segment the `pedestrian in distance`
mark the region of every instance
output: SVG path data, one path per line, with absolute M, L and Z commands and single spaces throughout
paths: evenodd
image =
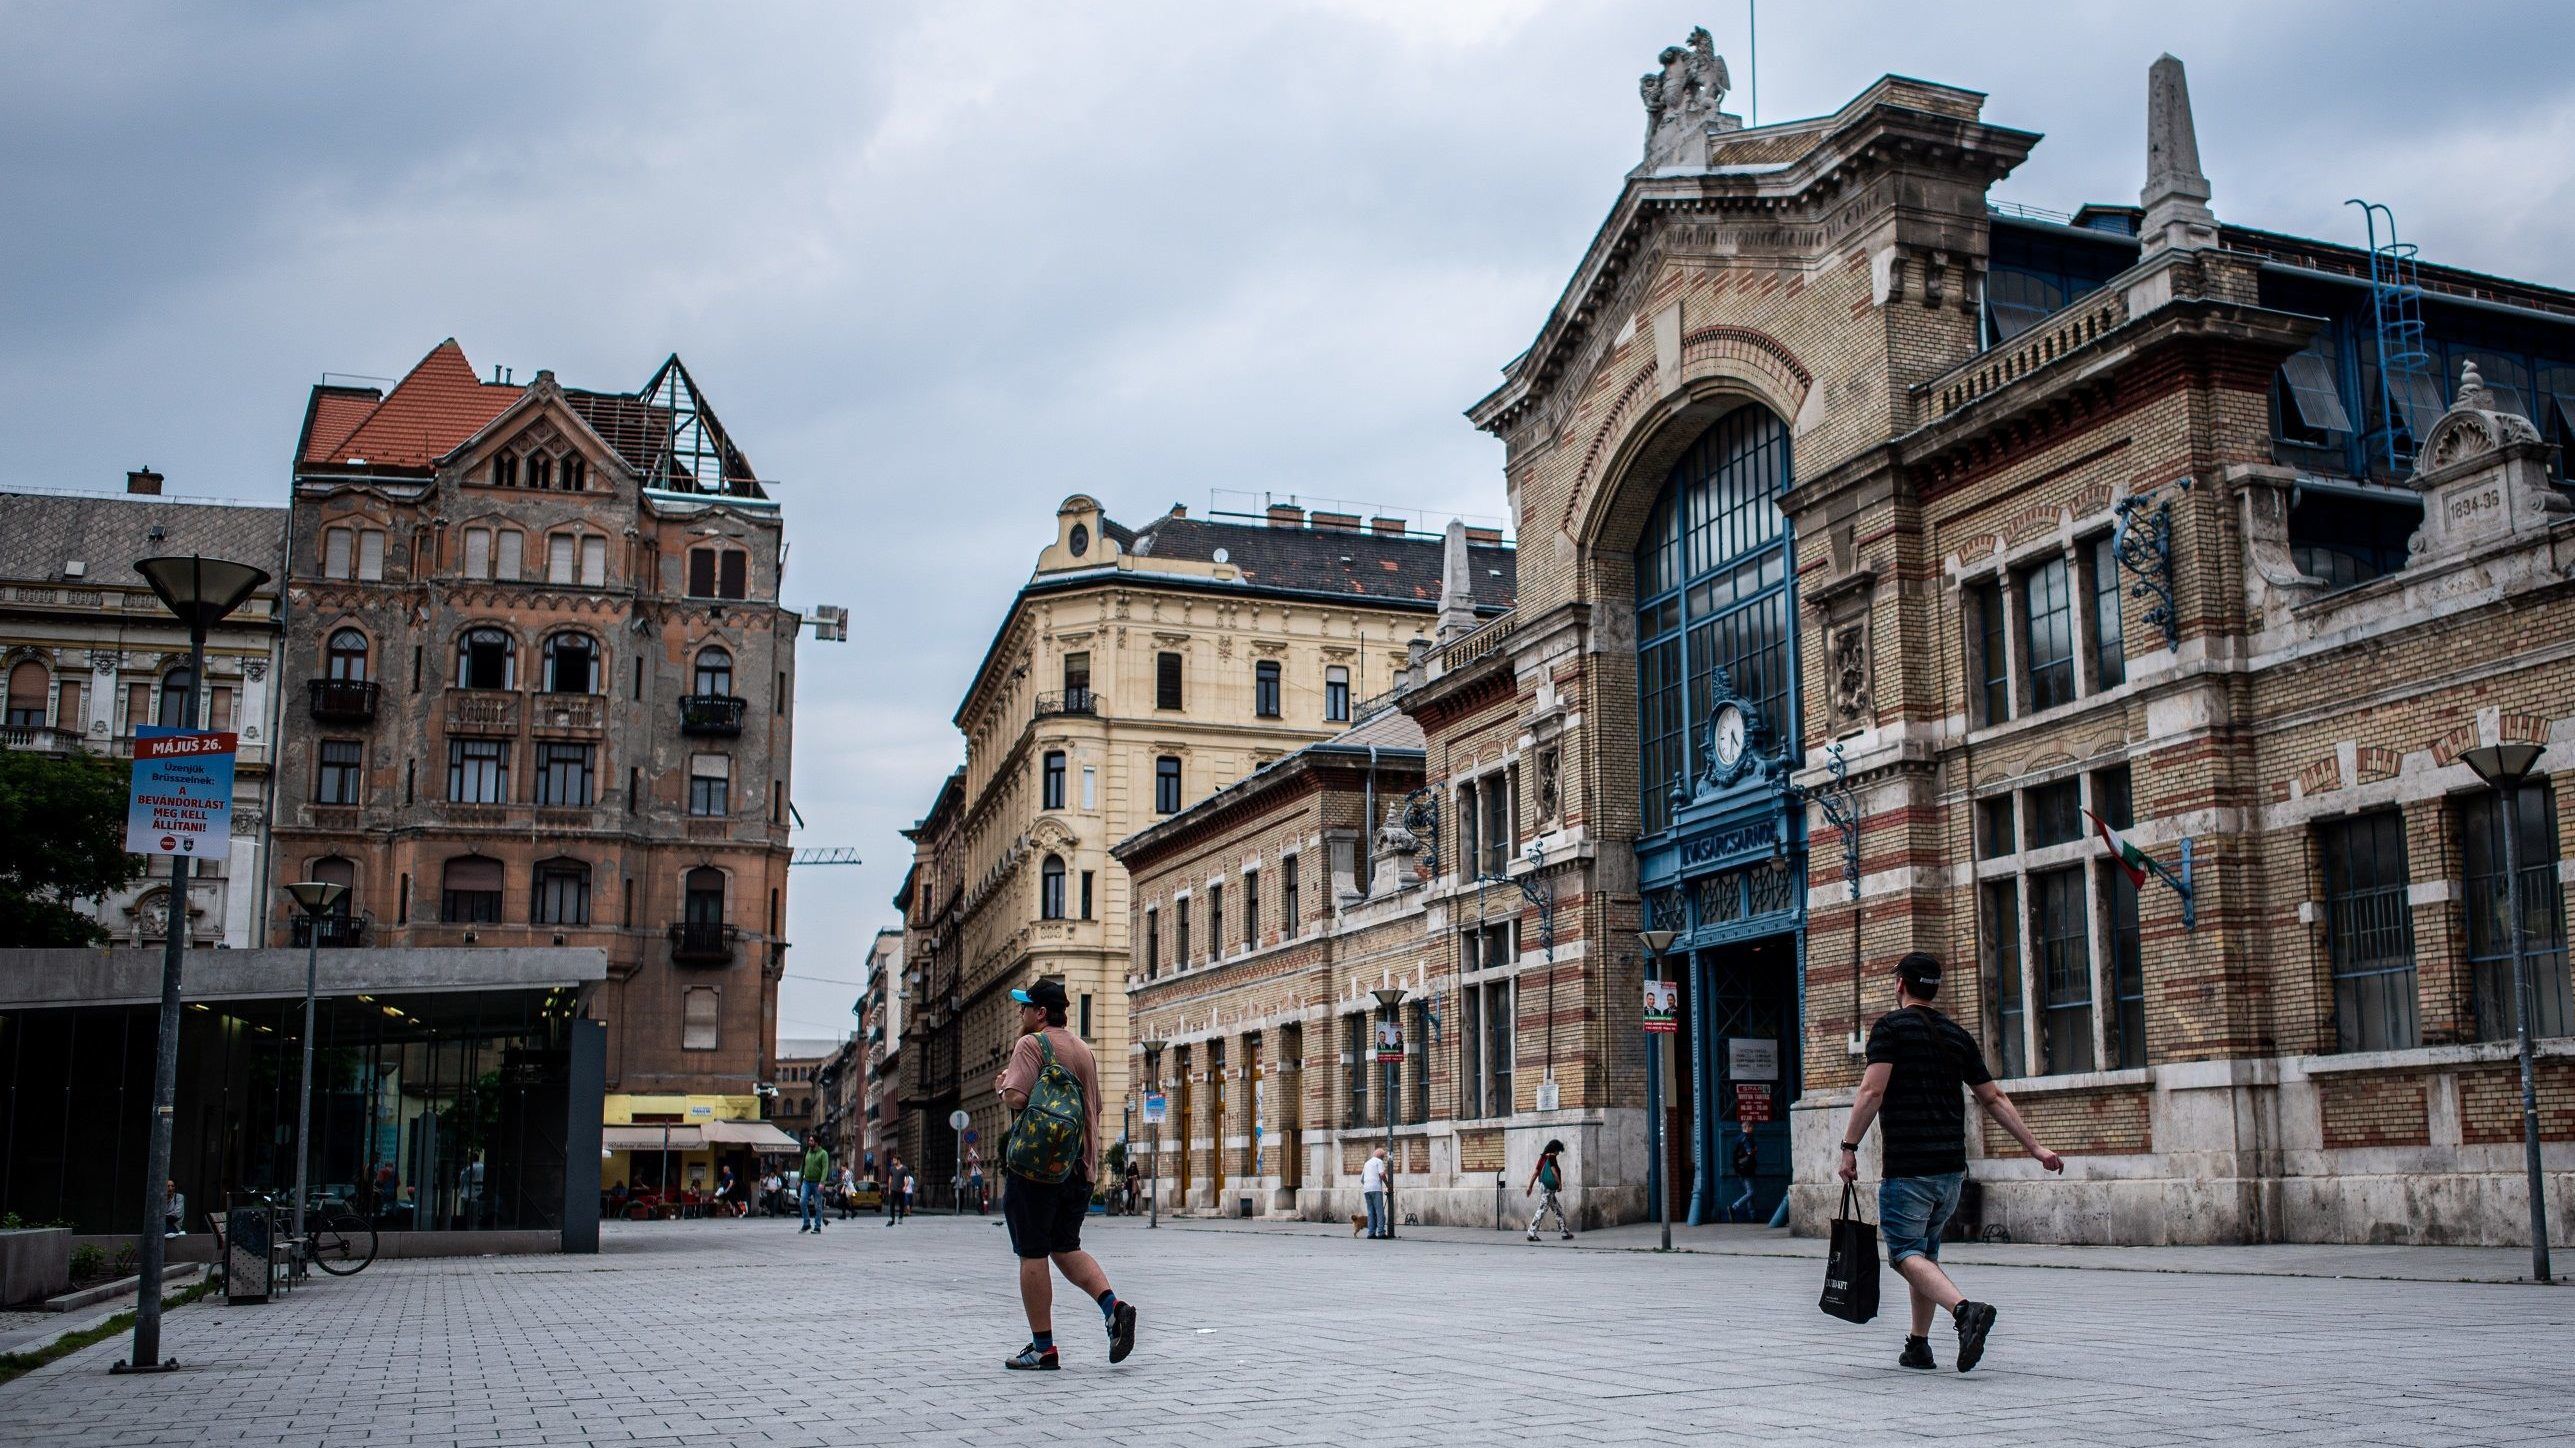
M 1903 957 L 1895 969 L 1898 1008 L 1875 1022 L 1866 1045 L 1867 1065 L 1840 1149 L 1838 1174 L 1846 1183 L 1858 1180 L 1858 1146 L 1871 1124 L 1880 1120 L 1884 1175 L 1879 1192 L 1880 1230 L 1889 1260 L 1909 1284 L 1911 1303 L 1910 1333 L 1898 1360 L 1903 1368 L 1936 1369 L 1928 1338 L 1935 1307 L 1948 1309 L 1958 1338 L 1956 1371 L 1968 1372 L 1980 1361 L 1998 1313 L 1993 1305 L 1967 1300 L 1937 1262 L 1941 1233 L 1958 1206 L 1965 1173 L 1966 1092 L 2049 1172 L 2062 1172 L 2062 1158 L 2039 1143 L 2006 1095 L 1993 1081 L 1976 1040 L 1934 1007 L 1943 975 L 1940 961 L 1916 951 Z
M 852 1168 L 845 1164 L 839 1170 L 837 1181 L 837 1196 L 841 1220 L 848 1221 L 855 1215 L 857 1194 L 856 1179 Z
M 800 1232 L 821 1233 L 825 1223 L 823 1210 L 829 1177 L 829 1154 L 818 1133 L 808 1131 L 806 1137 L 807 1147 L 802 1160 L 799 1189 L 802 1217 Z
M 899 1155 L 889 1154 L 886 1174 L 881 1189 L 881 1204 L 886 1215 L 886 1224 L 890 1227 L 899 1223 L 903 1214 L 902 1191 L 907 1172 Z
M 995 1089 L 1016 1116 L 1002 1152 L 1004 1218 L 1018 1266 L 1018 1284 L 1031 1335 L 1029 1344 L 1003 1364 L 1007 1369 L 1051 1371 L 1060 1367 L 1051 1314 L 1053 1290 L 1050 1266 L 1094 1301 L 1103 1314 L 1110 1363 L 1122 1362 L 1133 1349 L 1137 1315 L 1133 1306 L 1119 1299 L 1100 1264 L 1081 1247 L 1080 1234 L 1098 1171 L 1100 1100 L 1094 1054 L 1067 1026 L 1068 998 L 1060 981 L 1044 977 L 1027 989 L 1013 990 L 1021 1031 Z
M 1741 1192 L 1727 1207 L 1727 1220 L 1734 1221 L 1741 1212 L 1741 1219 L 1748 1222 L 1754 1220 L 1752 1206 L 1758 1185 L 1759 1153 L 1752 1122 L 1739 1120 L 1739 1132 L 1731 1153 L 1731 1172 L 1741 1184 Z
M 1370 1155 L 1363 1165 L 1361 1190 L 1366 1211 L 1367 1235 L 1368 1239 L 1381 1239 L 1391 1235 L 1388 1218 L 1386 1177 L 1388 1166 L 1384 1147 L 1373 1147 Z
M 908 1166 L 899 1172 L 896 1221 L 905 1220 L 912 1216 L 917 1179 L 915 1174 Z
M 1548 1212 L 1553 1211 L 1561 1234 L 1560 1240 L 1572 1240 L 1575 1236 L 1563 1208 L 1560 1195 L 1563 1183 L 1561 1155 L 1565 1148 L 1561 1140 L 1550 1138 L 1533 1168 L 1524 1196 L 1543 1191 L 1528 1225 L 1527 1241 L 1538 1241 L 1541 1226 Z
M 718 1181 L 713 1195 L 717 1215 L 727 1217 L 739 1215 L 741 1190 L 729 1163 L 720 1167 Z

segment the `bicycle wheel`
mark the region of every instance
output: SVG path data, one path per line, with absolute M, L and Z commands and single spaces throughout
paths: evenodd
M 312 1261 L 325 1272 L 339 1276 L 353 1275 L 371 1263 L 377 1255 L 378 1245 L 377 1229 L 368 1218 L 343 1212 L 331 1214 L 312 1227 L 309 1244 Z

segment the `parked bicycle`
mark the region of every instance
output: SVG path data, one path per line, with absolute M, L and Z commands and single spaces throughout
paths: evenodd
M 374 1262 L 379 1250 L 378 1229 L 372 1220 L 332 1200 L 308 1200 L 305 1216 L 305 1237 L 300 1245 L 301 1259 L 334 1276 L 352 1276 Z M 291 1234 L 292 1206 L 275 1193 L 252 1194 L 270 1208 L 277 1235 L 282 1240 Z

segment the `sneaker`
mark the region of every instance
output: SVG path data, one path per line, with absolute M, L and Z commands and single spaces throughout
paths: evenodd
M 1997 1310 L 1990 1305 L 1973 1302 L 1962 1302 L 1953 1314 L 1959 1341 L 1957 1371 L 1964 1373 L 1972 1369 L 1981 1359 L 1988 1335 L 1997 1317 Z
M 1565 1231 L 1561 1233 L 1560 1240 L 1564 1240 L 1569 1241 L 1574 1239 L 1575 1234 L 1570 1231 Z
M 1537 1232 L 1533 1230 L 1526 1234 L 1526 1240 L 1533 1243 L 1539 1241 L 1539 1236 Z
M 1005 1359 L 1005 1369 L 1016 1370 L 1052 1371 L 1061 1370 L 1058 1352 L 1052 1348 L 1040 1352 L 1032 1341 L 1015 1356 Z
M 1108 1360 L 1113 1364 L 1121 1362 L 1131 1353 L 1134 1343 L 1137 1313 L 1132 1305 L 1122 1300 L 1115 1307 L 1108 1325 L 1110 1345 Z
M 1927 1337 L 1916 1337 L 1908 1336 L 1898 1360 L 1899 1366 L 1911 1369 L 1929 1370 L 1936 1369 L 1937 1365 Z

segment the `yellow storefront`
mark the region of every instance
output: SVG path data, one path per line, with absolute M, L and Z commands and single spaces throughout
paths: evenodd
M 684 1201 L 710 1199 L 719 1183 L 721 1166 L 731 1164 L 737 1180 L 748 1186 L 765 1169 L 789 1170 L 801 1145 L 761 1117 L 761 1099 L 752 1095 L 646 1095 L 610 1093 L 603 1102 L 603 1144 L 600 1180 L 602 1196 L 614 1196 L 621 1186 L 628 1195 L 666 1196 L 665 1183 Z

